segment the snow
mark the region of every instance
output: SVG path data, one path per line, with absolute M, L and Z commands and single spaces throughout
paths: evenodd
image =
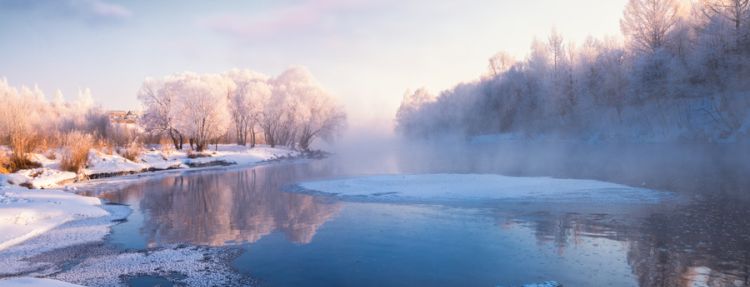
M 109 214 L 100 207 L 101 201 L 97 198 L 81 196 L 57 190 L 32 190 L 15 187 L 6 187 L 0 190 L 0 231 L 0 251 L 43 233 L 72 220 L 105 216 Z
M 183 161 L 177 158 L 162 155 L 160 151 L 151 151 L 146 153 L 142 156 L 141 160 L 146 164 L 152 169 L 161 170 L 183 168 L 189 167 L 183 163 Z
M 90 150 L 87 167 L 82 172 L 90 178 L 105 177 L 159 170 L 190 168 L 191 164 L 198 167 L 219 164 L 250 165 L 281 158 L 299 156 L 299 152 L 283 148 L 272 148 L 268 146 L 260 145 L 253 148 L 235 145 L 219 145 L 217 150 L 207 150 L 203 152 L 206 156 L 192 159 L 188 157 L 188 153 L 184 151 L 176 151 L 164 156 L 161 151 L 155 150 L 147 151 L 136 161 L 129 160 L 116 153 L 109 154 L 94 150 Z M 2 182 L 9 182 L 16 185 L 24 184 L 36 188 L 55 188 L 76 180 L 78 177 L 75 173 L 59 170 L 60 156 L 56 156 L 54 161 L 41 154 L 31 154 L 31 159 L 42 164 L 41 168 L 22 170 L 6 176 Z
M 146 164 L 133 162 L 115 153 L 110 155 L 97 151 L 93 150 L 89 153 L 89 157 L 87 167 L 83 173 L 89 176 L 93 175 L 106 174 L 133 173 L 144 171 L 150 167 Z
M 382 200 L 414 200 L 447 201 L 497 200 L 522 201 L 588 202 L 657 202 L 664 196 L 661 192 L 594 180 L 562 179 L 543 177 L 514 177 L 490 174 L 419 174 L 415 175 L 385 175 L 318 181 L 304 182 L 297 185 L 304 190 L 321 192 L 343 197 Z
M 559 283 L 555 281 L 547 281 L 542 283 L 524 284 L 523 287 L 561 287 L 563 286 Z
M 58 273 L 52 276 L 56 279 L 68 282 L 73 282 L 87 286 L 117 286 L 126 285 L 120 280 L 135 275 L 146 275 L 168 277 L 177 282 L 179 286 L 249 286 L 249 279 L 235 272 L 228 264 L 240 249 L 212 249 L 201 247 L 179 247 L 143 252 L 132 252 L 90 257 L 71 268 Z
M 247 165 L 275 159 L 282 157 L 298 156 L 299 152 L 293 151 L 283 148 L 273 148 L 269 146 L 257 146 L 252 148 L 236 145 L 219 145 L 218 151 L 214 151 L 213 149 L 205 151 L 211 157 L 202 157 L 191 159 L 187 158 L 187 154 L 182 155 L 186 164 L 202 164 L 221 161 L 241 165 Z
M 85 202 L 79 205 L 67 204 L 65 209 L 56 206 L 54 201 L 61 202 L 58 200 L 38 203 L 34 208 L 42 214 L 48 214 L 48 209 L 58 209 L 58 213 L 62 219 L 49 219 L 43 222 L 37 221 L 7 221 L 8 215 L 1 220 L 7 227 L 2 227 L 2 231 L 25 230 L 38 231 L 33 234 L 18 232 L 13 232 L 25 238 L 11 238 L 19 244 L 4 247 L 0 252 L 0 277 L 31 272 L 36 276 L 41 275 L 42 271 L 49 273 L 57 272 L 61 266 L 49 262 L 28 260 L 44 253 L 101 241 L 110 231 L 110 226 L 127 217 L 131 211 L 127 206 L 119 205 L 98 205 L 94 203 L 99 199 L 71 194 L 61 196 Z M 87 210 L 89 214 L 81 214 L 81 210 L 71 208 L 75 207 Z M 0 213 L 7 214 L 6 206 L 2 206 Z M 32 208 L 26 207 L 17 209 L 33 212 Z M 28 190 L 29 194 L 39 191 Z M 61 224 L 64 219 L 70 219 Z M 48 224 L 42 227 L 42 223 Z M 54 226 L 50 223 L 59 224 Z
M 45 167 L 33 169 L 21 170 L 15 173 L 8 175 L 8 180 L 15 184 L 27 184 L 34 188 L 45 188 L 56 187 L 60 183 L 73 181 L 77 178 L 76 174 L 72 172 L 62 171 Z
M 40 278 L 24 277 L 16 277 L 18 278 L 2 279 L 0 281 L 0 287 L 23 287 L 27 286 L 32 287 L 79 287 L 82 285 L 77 285 L 55 280 L 49 279 Z

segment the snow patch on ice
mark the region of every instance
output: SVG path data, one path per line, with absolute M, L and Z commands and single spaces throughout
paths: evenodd
M 172 278 L 178 285 L 197 286 L 249 286 L 249 279 L 231 269 L 228 262 L 239 252 L 223 249 L 196 247 L 186 247 L 145 252 L 120 253 L 89 258 L 70 269 L 54 275 L 54 279 L 90 286 L 124 286 L 123 278 L 134 275 L 145 275 L 171 277 L 175 274 L 182 275 L 176 278 Z
M 417 175 L 386 175 L 306 182 L 297 184 L 303 190 L 321 192 L 343 197 L 365 198 L 372 200 L 412 200 L 445 201 L 501 200 L 569 202 L 659 202 L 663 197 L 664 193 L 646 189 L 593 180 L 563 179 L 544 177 L 514 177 L 490 174 L 421 174 Z
M 24 277 L 18 277 L 16 278 L 4 279 L 0 279 L 0 287 L 57 287 L 82 287 L 81 285 L 77 285 L 56 280 L 40 278 Z

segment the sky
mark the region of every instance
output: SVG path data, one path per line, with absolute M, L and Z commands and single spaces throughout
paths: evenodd
M 520 59 L 525 57 L 534 38 L 545 39 L 554 28 L 568 41 L 582 42 L 587 36 L 601 37 L 620 35 L 619 23 L 626 0 L 474 0 L 456 1 L 404 0 L 148 1 L 79 0 L 0 0 L 0 78 L 6 78 L 12 86 L 37 85 L 50 96 L 59 88 L 67 99 L 74 99 L 79 89 L 90 88 L 96 102 L 107 109 L 140 109 L 136 94 L 144 79 L 185 71 L 216 74 L 233 68 L 246 68 L 273 76 L 292 66 L 306 66 L 318 80 L 347 109 L 350 124 L 390 123 L 405 92 L 423 87 L 436 94 L 459 83 L 478 79 L 487 69 L 487 58 L 502 50 Z

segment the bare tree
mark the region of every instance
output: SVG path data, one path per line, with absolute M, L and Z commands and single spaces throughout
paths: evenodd
M 548 43 L 550 52 L 552 57 L 553 71 L 556 75 L 557 74 L 563 61 L 565 55 L 563 44 L 563 37 L 557 31 L 553 29 L 548 39 Z
M 229 109 L 231 113 L 234 125 L 237 142 L 240 145 L 247 145 L 247 139 L 250 138 L 250 144 L 253 148 L 256 143 L 256 135 L 255 128 L 258 124 L 261 118 L 265 104 L 269 99 L 271 95 L 271 89 L 267 82 L 267 77 L 261 74 L 247 70 L 232 70 L 225 74 L 229 78 L 234 82 L 236 87 L 230 94 Z
M 707 17 L 711 18 L 717 15 L 731 22 L 734 28 L 736 44 L 739 48 L 744 38 L 743 31 L 744 27 L 749 19 L 750 21 L 750 0 L 701 0 L 701 5 L 702 11 Z
M 653 52 L 665 45 L 667 40 L 667 35 L 677 23 L 679 19 L 678 11 L 679 7 L 677 0 L 629 0 L 624 12 L 623 18 L 620 23 L 623 34 L 628 38 L 633 48 L 643 52 Z
M 505 52 L 499 52 L 493 56 L 489 60 L 489 71 L 492 77 L 496 77 L 510 69 L 514 65 L 516 61 L 511 55 Z
M 146 109 L 140 119 L 140 124 L 149 132 L 159 134 L 165 134 L 169 136 L 176 150 L 182 150 L 184 138 L 181 132 L 174 127 L 174 115 L 173 111 L 176 94 L 171 91 L 165 82 L 167 80 L 146 79 L 142 85 L 138 93 L 138 97 Z

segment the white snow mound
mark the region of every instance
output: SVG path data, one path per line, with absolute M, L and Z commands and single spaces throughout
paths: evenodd
M 82 196 L 58 190 L 31 190 L 23 188 L 7 188 L 0 188 L 0 237 L 0 251 L 39 235 L 67 222 L 80 219 L 100 217 L 110 215 L 107 211 L 101 208 L 101 199 Z

